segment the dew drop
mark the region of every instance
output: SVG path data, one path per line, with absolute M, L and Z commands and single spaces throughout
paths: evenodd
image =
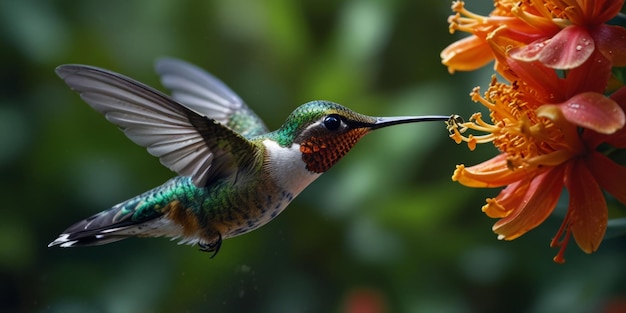
M 580 45 L 578 45 L 575 47 L 576 51 L 581 51 L 583 47 Z

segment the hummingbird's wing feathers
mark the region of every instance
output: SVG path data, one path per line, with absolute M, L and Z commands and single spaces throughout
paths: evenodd
M 178 59 L 164 58 L 156 62 L 156 72 L 160 75 L 163 86 L 172 91 L 172 97 L 186 106 L 223 124 L 246 137 L 260 135 L 269 131 L 261 119 L 243 102 L 241 98 L 220 80 L 198 67 Z
M 154 89 L 120 74 L 94 67 L 82 65 L 62 65 L 57 68 L 56 73 L 91 106 L 106 117 L 111 122 L 120 127 L 132 141 L 146 148 L 149 153 L 159 158 L 162 164 L 181 175 L 190 177 L 196 186 L 203 187 L 214 178 L 230 175 L 239 167 L 248 166 L 258 154 L 254 145 L 244 138 L 216 121 L 201 115 Z

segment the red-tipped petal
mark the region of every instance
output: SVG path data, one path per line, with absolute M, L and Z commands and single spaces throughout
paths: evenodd
M 604 95 L 593 92 L 586 92 L 574 96 L 568 100 L 560 104 L 554 105 L 547 105 L 546 108 L 552 106 L 559 109 L 566 120 L 581 127 L 593 130 L 599 133 L 606 134 L 611 134 L 622 128 L 626 120 L 624 112 L 616 102 Z
M 594 40 L 584 27 L 572 25 L 563 29 L 548 42 L 538 54 L 537 59 L 546 66 L 556 69 L 570 69 L 578 67 L 586 61 L 593 52 L 595 48 Z
M 570 197 L 570 201 L 568 209 L 571 216 L 571 223 L 570 225 L 573 236 L 580 248 L 587 253 L 592 253 L 598 248 L 604 236 L 606 230 L 608 218 L 608 212 L 606 202 L 604 196 L 600 187 L 592 175 L 587 168 L 585 162 L 578 160 L 569 166 L 565 178 L 565 184 L 569 192 Z
M 511 240 L 515 239 L 542 223 L 551 213 L 556 205 L 563 188 L 563 184 L 564 166 L 558 166 L 533 178 L 525 195 L 511 214 L 495 223 L 492 230 L 498 234 L 500 239 Z
M 586 158 L 586 165 L 599 185 L 605 190 L 612 195 L 619 201 L 624 204 L 626 204 L 626 185 L 624 181 L 626 177 L 626 167 L 619 165 L 601 153 L 594 151 Z
M 546 46 L 551 39 L 542 39 L 531 43 L 525 46 L 514 48 L 509 51 L 509 56 L 516 60 L 527 62 L 532 62 L 538 60 L 540 54 Z
M 592 34 L 598 50 L 608 59 L 612 62 L 613 66 L 620 67 L 626 66 L 626 29 L 622 27 L 618 26 L 602 25 L 593 30 Z
M 622 149 L 626 148 L 626 127 L 622 127 L 621 129 L 612 134 L 608 135 L 602 134 L 592 131 L 584 131 L 582 136 L 584 141 L 589 149 L 596 149 L 601 143 L 605 142 L 614 147 Z M 626 110 L 626 87 L 622 87 L 613 93 L 610 97 L 615 102 L 621 107 L 623 111 Z

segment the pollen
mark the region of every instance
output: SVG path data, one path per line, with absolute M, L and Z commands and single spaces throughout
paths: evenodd
M 488 90 L 482 95 L 479 87 L 474 88 L 470 95 L 473 101 L 481 104 L 490 111 L 489 120 L 485 120 L 480 112 L 474 113 L 466 123 L 461 119 L 452 118 L 446 123 L 451 138 L 458 144 L 465 142 L 471 151 L 475 150 L 478 144 L 491 143 L 501 152 L 507 156 L 506 163 L 509 170 L 559 164 L 570 158 L 572 153 L 567 153 L 568 149 L 563 149 L 564 135 L 552 119 L 538 116 L 536 110 L 542 105 L 533 100 L 533 91 L 518 83 L 506 84 L 498 82 L 494 76 Z

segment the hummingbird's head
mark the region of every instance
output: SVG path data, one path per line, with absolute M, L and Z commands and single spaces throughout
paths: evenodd
M 298 145 L 307 169 L 312 172 L 319 173 L 325 172 L 347 153 L 362 137 L 372 130 L 398 124 L 432 120 L 448 120 L 449 116 L 405 117 L 394 117 L 386 118 L 369 116 L 358 113 L 338 104 L 327 101 L 313 101 L 302 105 L 292 112 L 278 132 L 278 143 L 283 146 Z

